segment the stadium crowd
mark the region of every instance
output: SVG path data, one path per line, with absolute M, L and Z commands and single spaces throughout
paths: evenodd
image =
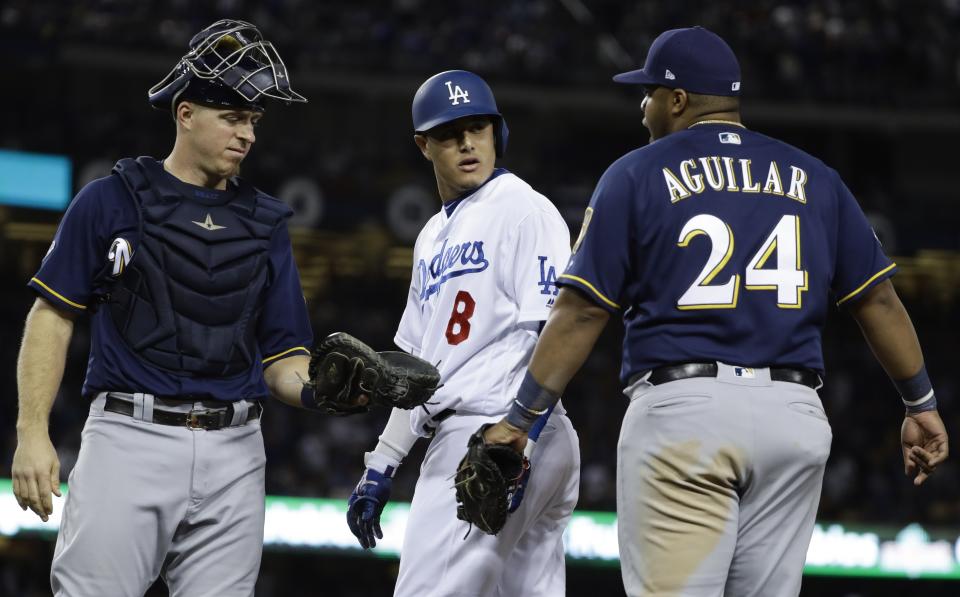
M 112 0 L 79 0 L 66 7 L 56 0 L 8 0 L 0 10 L 0 43 L 48 54 L 81 44 L 136 51 L 179 52 L 196 30 L 225 14 L 242 15 L 259 25 L 283 51 L 294 71 L 325 70 L 344 72 L 420 74 L 454 66 L 475 70 L 490 76 L 544 84 L 590 84 L 607 80 L 607 74 L 640 59 L 656 34 L 665 29 L 697 23 L 723 33 L 742 59 L 746 92 L 753 98 L 814 102 L 853 102 L 890 106 L 930 105 L 948 106 L 960 99 L 960 1 L 954 0 L 854 0 L 750 0 L 675 2 L 596 0 L 466 1 L 395 0 L 302 2 L 298 0 L 220 0 L 216 2 Z

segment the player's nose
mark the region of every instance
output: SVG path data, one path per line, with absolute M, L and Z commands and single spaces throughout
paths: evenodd
M 238 137 L 243 141 L 249 144 L 253 144 L 256 140 L 254 127 L 250 122 L 245 125 L 238 128 Z

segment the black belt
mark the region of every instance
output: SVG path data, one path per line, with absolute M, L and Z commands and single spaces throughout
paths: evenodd
M 656 385 L 684 379 L 700 377 L 716 377 L 718 373 L 718 365 L 714 363 L 685 363 L 681 364 L 664 366 L 653 369 L 646 381 L 652 385 Z M 769 368 L 771 380 L 795 383 L 803 385 L 815 390 L 822 386 L 822 381 L 819 375 L 815 371 L 807 369 L 776 367 Z
M 216 430 L 230 426 L 235 412 L 232 404 L 222 405 L 218 404 L 209 409 L 180 412 L 159 409 L 155 405 L 151 422 L 164 425 L 187 427 L 195 429 Z M 128 416 L 134 416 L 134 402 L 108 395 L 105 399 L 104 410 L 111 412 Z M 246 419 L 238 424 L 243 425 L 261 416 L 262 406 L 258 401 L 250 404 Z
M 439 424 L 456 413 L 455 409 L 448 408 L 435 415 L 434 415 L 423 424 L 422 429 L 427 436 L 432 438 L 435 434 L 439 426 Z

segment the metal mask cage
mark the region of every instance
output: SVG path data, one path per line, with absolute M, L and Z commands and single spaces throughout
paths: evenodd
M 259 30 L 253 25 L 244 21 L 222 20 L 205 29 L 215 31 L 190 50 L 161 82 L 150 90 L 151 94 L 158 93 L 165 87 L 174 83 L 188 72 L 199 79 L 216 80 L 232 89 L 249 102 L 253 102 L 264 96 L 286 102 L 307 102 L 306 98 L 291 89 L 286 66 L 272 43 L 264 40 Z

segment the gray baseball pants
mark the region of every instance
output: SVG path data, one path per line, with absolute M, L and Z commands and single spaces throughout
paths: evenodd
M 208 431 L 152 423 L 153 397 L 138 394 L 133 417 L 103 411 L 104 394 L 93 401 L 83 432 L 79 457 L 69 477 L 69 486 L 51 570 L 53 595 L 75 597 L 141 597 L 160 574 L 174 596 L 253 596 L 261 558 L 264 525 L 265 457 L 259 419 L 243 425 Z
M 801 384 L 770 380 L 769 370 L 736 368 L 720 364 L 717 378 L 692 378 L 653 386 L 640 380 L 625 390 L 631 401 L 624 418 L 618 448 L 617 495 L 619 523 L 618 533 L 623 580 L 628 596 L 739 597 L 794 597 L 799 594 L 802 572 L 819 502 L 822 480 L 832 435 L 817 392 Z

